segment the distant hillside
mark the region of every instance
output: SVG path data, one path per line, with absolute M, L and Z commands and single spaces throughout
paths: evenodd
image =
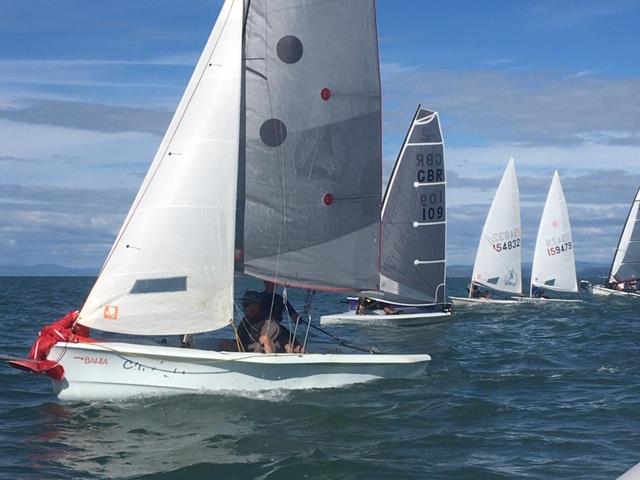
M 576 268 L 578 277 L 593 278 L 606 276 L 611 265 L 605 264 L 601 264 L 593 262 L 578 261 L 576 264 Z M 460 278 L 468 278 L 472 275 L 473 265 L 447 265 L 447 274 L 449 277 Z M 525 263 L 523 266 L 523 273 L 524 277 L 529 277 L 531 272 L 531 263 Z
M 74 268 L 51 264 L 27 265 L 0 265 L 0 276 L 28 276 L 81 277 L 85 276 L 92 277 L 98 276 L 99 268 Z M 606 276 L 611 265 L 600 264 L 592 262 L 577 262 L 577 269 L 578 277 L 591 278 Z M 447 276 L 455 278 L 468 278 L 472 275 L 473 265 L 447 265 Z M 523 275 L 526 277 L 530 276 L 531 264 L 523 264 Z
M 31 265 L 27 266 L 23 265 L 0 265 L 0 276 L 52 276 L 57 277 L 80 276 L 86 276 L 95 277 L 98 273 L 98 268 L 73 268 L 50 264 L 40 264 L 38 265 Z

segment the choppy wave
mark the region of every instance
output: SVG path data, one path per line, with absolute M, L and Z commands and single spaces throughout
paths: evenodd
M 50 478 L 135 478 L 139 479 L 246 478 L 360 479 L 365 478 L 546 479 L 569 478 L 590 479 L 615 478 L 640 459 L 640 369 L 638 358 L 640 304 L 628 300 L 598 301 L 590 299 L 583 306 L 537 306 L 458 311 L 449 323 L 425 327 L 403 328 L 338 326 L 332 330 L 340 336 L 390 352 L 427 352 L 434 357 L 424 378 L 408 381 L 386 381 L 334 390 L 179 396 L 118 402 L 61 403 L 56 400 L 46 379 L 6 368 L 0 369 L 0 477 L 29 479 Z M 78 306 L 91 286 L 91 279 L 0 279 L 0 325 L 5 333 L 0 340 L 2 355 L 24 354 L 41 325 Z M 315 314 L 340 310 L 339 297 L 319 295 Z M 454 294 L 464 291 L 464 280 L 450 282 Z

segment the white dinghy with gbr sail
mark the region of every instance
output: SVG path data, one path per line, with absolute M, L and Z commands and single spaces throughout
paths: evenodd
M 329 16 L 324 3 L 287 0 L 226 0 L 212 33 L 170 125 L 97 280 L 79 314 L 74 312 L 44 331 L 27 360 L 14 360 L 13 366 L 52 377 L 56 394 L 62 399 L 106 399 L 148 394 L 336 387 L 383 378 L 411 378 L 423 374 L 430 357 L 425 354 L 382 355 L 370 354 L 267 354 L 232 351 L 213 351 L 129 342 L 111 342 L 87 338 L 86 327 L 128 335 L 155 336 L 194 334 L 228 328 L 234 316 L 234 268 L 256 277 L 292 287 L 346 291 L 377 287 L 381 142 L 380 87 L 374 0 L 332 2 Z
M 514 159 L 510 158 L 495 195 L 484 225 L 477 252 L 468 297 L 450 297 L 454 305 L 505 304 L 516 304 L 520 301 L 513 299 L 493 299 L 490 292 L 501 292 L 513 295 L 522 295 L 521 260 L 521 228 L 519 190 L 516 173 Z
M 603 296 L 636 297 L 640 297 L 637 283 L 640 279 L 640 188 L 639 188 L 632 204 L 615 252 L 607 283 L 603 285 L 591 285 L 591 291 L 594 295 Z
M 363 291 L 358 298 L 349 298 L 349 311 L 321 317 L 321 324 L 351 323 L 378 324 L 385 322 L 408 325 L 418 325 L 442 321 L 451 315 L 450 305 L 445 304 L 446 294 L 446 183 L 443 139 L 438 114 L 418 106 L 393 169 L 383 200 L 381 216 L 382 229 L 380 255 L 380 289 L 376 291 Z
M 547 291 L 566 293 L 578 293 L 578 287 L 575 260 L 574 247 L 567 204 L 558 172 L 555 171 L 551 183 L 540 222 L 533 259 L 529 297 L 517 297 L 521 301 L 527 303 L 552 303 L 556 302 L 569 303 L 581 303 L 580 299 L 549 298 L 545 296 Z

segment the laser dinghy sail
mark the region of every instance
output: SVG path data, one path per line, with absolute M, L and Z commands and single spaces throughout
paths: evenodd
M 533 259 L 529 297 L 520 297 L 521 301 L 531 303 L 566 302 L 574 303 L 582 301 L 577 299 L 547 298 L 544 293 L 548 291 L 554 292 L 573 293 L 578 293 L 574 248 L 567 205 L 558 172 L 555 170 L 549 190 L 540 222 Z
M 347 312 L 320 317 L 322 324 L 361 322 L 370 323 L 390 322 L 412 324 L 439 321 L 451 314 L 450 306 L 445 304 L 446 292 L 446 183 L 443 139 L 438 114 L 419 106 L 414 116 L 395 164 L 384 196 L 381 216 L 380 287 L 379 291 L 362 291 L 359 298 L 349 298 L 350 308 Z
M 522 292 L 521 265 L 521 230 L 519 192 L 514 159 L 510 158 L 495 195 L 484 225 L 479 244 L 470 285 L 468 297 L 450 297 L 454 305 L 490 304 L 514 304 L 519 302 L 514 299 L 495 299 L 490 297 L 488 291 L 496 291 L 520 296 Z M 481 294 L 481 288 L 486 291 Z
M 640 292 L 637 287 L 637 283 L 640 278 L 640 188 L 639 188 L 632 204 L 615 252 L 607 283 L 603 285 L 592 285 L 591 290 L 594 295 L 605 296 L 609 295 L 631 297 L 640 297 Z
M 14 366 L 52 376 L 55 393 L 62 399 L 98 399 L 186 392 L 313 388 L 332 387 L 384 378 L 414 377 L 423 374 L 429 355 L 318 354 L 264 354 L 179 348 L 157 345 L 89 340 L 76 329 L 81 326 L 129 335 L 181 335 L 224 329 L 233 320 L 234 268 L 260 278 L 292 286 L 332 290 L 358 290 L 377 287 L 380 172 L 380 89 L 374 0 L 334 1 L 330 17 L 323 2 L 301 2 L 293 0 L 226 0 L 178 108 L 97 280 L 82 309 L 51 330 L 46 350 L 35 346 L 30 359 Z

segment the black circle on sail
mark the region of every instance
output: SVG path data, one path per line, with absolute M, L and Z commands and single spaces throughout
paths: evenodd
M 287 129 L 285 124 L 281 120 L 273 118 L 265 121 L 260 128 L 260 137 L 263 143 L 269 146 L 274 147 L 281 145 L 287 137 Z
M 288 35 L 281 38 L 278 42 L 276 48 L 277 55 L 284 63 L 293 64 L 297 62 L 301 59 L 303 52 L 303 46 L 301 41 L 296 36 Z

